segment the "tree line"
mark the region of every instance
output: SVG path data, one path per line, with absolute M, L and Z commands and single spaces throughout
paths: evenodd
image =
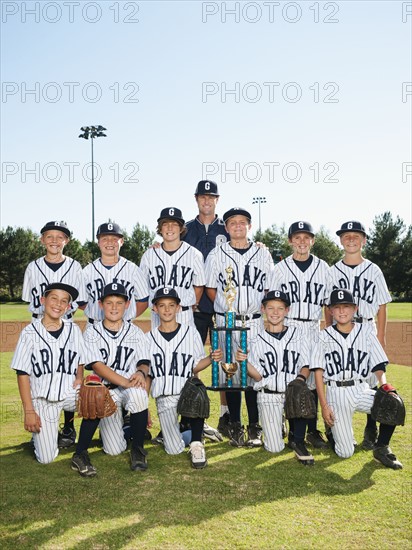
M 386 212 L 374 218 L 372 229 L 369 232 L 363 255 L 381 267 L 390 291 L 394 299 L 412 301 L 412 226 L 407 226 L 399 216 L 394 219 L 390 212 Z M 44 255 L 44 249 L 39 240 L 39 235 L 31 230 L 20 227 L 14 228 L 10 226 L 0 231 L 0 301 L 20 300 L 25 269 L 30 261 Z M 124 244 L 121 250 L 122 256 L 138 264 L 143 254 L 155 240 L 155 233 L 137 222 L 130 235 L 124 232 Z M 292 250 L 288 241 L 287 228 L 273 225 L 269 229 L 254 233 L 254 240 L 262 242 L 269 248 L 275 263 L 291 254 Z M 330 265 L 336 263 L 342 256 L 342 251 L 323 226 L 317 234 L 312 252 Z M 83 267 L 100 255 L 97 243 L 87 240 L 83 245 L 77 238 L 72 238 L 64 250 L 65 255 L 76 259 Z

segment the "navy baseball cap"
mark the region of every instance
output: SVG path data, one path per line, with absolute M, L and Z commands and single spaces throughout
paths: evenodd
M 202 180 L 198 182 L 195 192 L 195 196 L 200 195 L 208 195 L 219 196 L 218 187 L 216 183 L 216 182 L 209 180 Z
M 251 219 L 251 214 L 246 210 L 240 207 L 234 207 L 229 210 L 223 215 L 223 220 L 225 223 L 232 217 L 237 215 L 241 215 L 246 217 L 249 221 L 250 222 L 252 218 Z
M 290 301 L 287 295 L 283 291 L 275 290 L 273 291 L 269 291 L 266 295 L 262 300 L 262 305 L 263 305 L 272 300 L 278 300 L 282 301 L 288 308 L 290 305 Z
M 303 232 L 310 234 L 313 238 L 315 234 L 312 226 L 309 222 L 303 221 L 298 221 L 293 223 L 292 223 L 288 231 L 288 237 L 290 239 L 294 233 Z
M 64 221 L 49 221 L 51 222 L 47 222 L 40 232 L 43 234 L 48 231 L 51 230 L 57 230 L 63 232 L 66 236 L 70 238 L 71 237 L 71 233 L 67 226 L 66 222 Z
M 71 299 L 71 301 L 75 301 L 77 298 L 79 294 L 78 290 L 70 285 L 65 284 L 60 282 L 55 282 L 57 283 L 52 283 L 46 286 L 43 292 L 43 296 L 46 296 L 50 291 L 55 290 L 62 290 L 68 293 Z
M 152 303 L 155 304 L 159 299 L 163 298 L 167 298 L 174 299 L 179 305 L 180 301 L 181 301 L 177 292 L 174 288 L 170 287 L 162 287 L 157 290 L 152 300 Z
M 333 290 L 330 296 L 330 304 L 328 305 L 332 306 L 340 304 L 348 304 L 357 305 L 354 300 L 353 296 L 351 292 L 345 289 L 336 289 L 334 290 Z
M 114 234 L 120 236 L 118 237 L 123 237 L 123 234 L 118 224 L 110 222 L 99 225 L 96 235 L 97 238 L 102 235 L 105 234 Z
M 344 223 L 343 223 L 340 229 L 341 230 L 336 231 L 336 235 L 340 236 L 346 232 L 358 232 L 364 234 L 366 237 L 367 235 L 364 225 L 361 222 L 357 221 L 349 221 Z
M 121 296 L 129 300 L 129 297 L 124 286 L 121 284 L 116 282 L 112 282 L 104 287 L 103 292 L 101 298 L 101 300 L 109 296 Z
M 170 207 L 162 209 L 162 210 L 159 217 L 157 221 L 158 223 L 163 220 L 167 219 L 174 220 L 178 222 L 183 225 L 185 224 L 185 221 L 182 216 L 182 211 L 179 209 L 175 207 Z

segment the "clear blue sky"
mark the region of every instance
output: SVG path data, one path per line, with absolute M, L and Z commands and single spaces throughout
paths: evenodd
M 137 221 L 153 229 L 162 207 L 179 206 L 187 220 L 195 216 L 194 192 L 197 181 L 208 176 L 218 182 L 221 194 L 218 213 L 237 205 L 251 209 L 254 229 L 258 229 L 258 207 L 252 204 L 253 196 L 267 197 L 262 207 L 262 228 L 307 218 L 317 230 L 323 225 L 333 234 L 343 221 L 359 219 L 369 228 L 375 216 L 387 210 L 411 223 L 411 36 L 412 6 L 410 2 L 384 1 L 348 2 L 201 2 L 197 1 L 131 2 L 24 2 L 2 1 L 2 150 L 1 226 L 24 226 L 37 231 L 50 219 L 64 219 L 80 241 L 91 237 L 91 172 L 85 168 L 91 159 L 90 143 L 77 137 L 82 125 L 103 124 L 109 137 L 95 140 L 95 160 L 102 172 L 95 186 L 96 226 L 110 218 L 130 232 Z

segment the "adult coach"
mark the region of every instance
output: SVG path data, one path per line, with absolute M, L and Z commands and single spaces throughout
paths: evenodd
M 217 183 L 211 180 L 202 180 L 198 182 L 195 191 L 195 198 L 198 209 L 198 215 L 193 219 L 186 223 L 187 233 L 181 239 L 199 250 L 202 254 L 205 262 L 212 249 L 229 241 L 230 237 L 225 227 L 224 221 L 216 215 L 216 208 L 220 197 Z M 201 336 L 203 344 L 206 342 L 209 330 L 213 327 L 213 318 L 214 312 L 213 303 L 208 296 L 206 292 L 204 292 L 194 311 L 194 323 Z M 228 428 L 229 420 L 229 414 L 224 391 L 220 392 L 220 399 L 221 403 L 218 430 L 222 435 L 229 436 Z

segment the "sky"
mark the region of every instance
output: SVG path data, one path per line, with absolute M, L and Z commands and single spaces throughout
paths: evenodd
M 78 138 L 82 126 L 101 124 L 108 135 L 94 140 L 96 227 L 110 219 L 130 233 L 137 222 L 154 230 L 161 209 L 172 206 L 180 208 L 186 221 L 197 215 L 194 193 L 198 180 L 211 178 L 219 184 L 218 215 L 237 205 L 250 210 L 253 230 L 259 229 L 259 207 L 252 199 L 264 197 L 260 210 L 262 230 L 274 224 L 287 227 L 296 220 L 309 220 L 317 231 L 322 225 L 332 236 L 344 221 L 359 220 L 371 229 L 374 218 L 387 210 L 411 224 L 411 116 L 412 94 L 411 56 L 412 2 L 384 1 L 295 2 L 109 1 L 69 1 L 58 2 L 2 1 L 1 194 L 1 227 L 26 227 L 38 232 L 47 220 L 65 220 L 78 240 L 92 239 L 91 143 Z

